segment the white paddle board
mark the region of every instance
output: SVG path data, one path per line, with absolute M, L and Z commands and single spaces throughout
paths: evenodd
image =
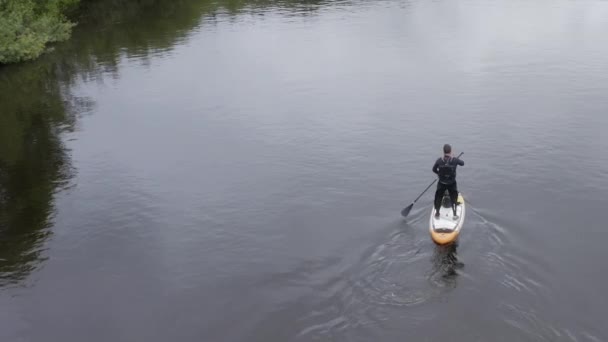
M 435 218 L 435 209 L 432 207 L 430 219 L 430 234 L 433 241 L 438 244 L 448 244 L 454 242 L 457 238 L 464 222 L 466 211 L 464 199 L 460 193 L 457 201 L 458 203 L 456 212 L 458 217 L 454 219 L 452 206 L 446 208 L 442 205 L 439 210 L 440 214 L 439 218 Z

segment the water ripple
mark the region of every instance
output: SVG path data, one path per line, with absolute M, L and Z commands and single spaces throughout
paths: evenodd
M 456 287 L 458 273 L 465 265 L 457 259 L 457 245 L 444 247 L 438 246 L 432 247 L 427 236 L 422 239 L 415 239 L 406 231 L 401 231 L 391 236 L 389 240 L 374 247 L 362 255 L 358 262 L 335 277 L 332 285 L 317 289 L 327 294 L 303 320 L 305 327 L 300 331 L 299 336 L 325 338 L 334 334 L 348 330 L 377 325 L 393 316 L 395 311 L 419 306 L 439 298 Z M 424 315 L 419 314 L 407 317 L 413 322 L 426 319 Z

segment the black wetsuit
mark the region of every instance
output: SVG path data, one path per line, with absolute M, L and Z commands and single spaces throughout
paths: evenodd
M 434 165 L 432 170 L 439 178 L 437 188 L 435 195 L 434 204 L 435 210 L 439 210 L 444 192 L 448 190 L 452 204 L 456 203 L 458 196 L 458 192 L 456 178 L 456 169 L 458 165 L 464 166 L 464 162 L 457 158 L 453 158 L 445 155 L 443 158 L 438 158 Z

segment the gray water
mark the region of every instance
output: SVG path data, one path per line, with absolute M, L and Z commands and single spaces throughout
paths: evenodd
M 34 63 L 0 68 L 0 341 L 608 341 L 606 284 L 608 180 L 608 1 L 233 1 L 150 1 L 142 2 L 87 2 L 72 39 Z M 470 204 L 458 244 L 440 248 L 431 241 L 428 231 L 432 189 L 417 203 L 407 220 L 399 214 L 433 179 L 431 168 L 444 143 L 451 143 L 467 164 L 458 170 L 459 188 Z

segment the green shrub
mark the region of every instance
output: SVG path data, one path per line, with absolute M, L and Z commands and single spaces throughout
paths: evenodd
M 43 53 L 49 43 L 65 40 L 69 38 L 73 25 L 66 17 L 65 13 L 75 7 L 79 0 L 0 0 L 0 64 L 5 64 L 34 59 Z

